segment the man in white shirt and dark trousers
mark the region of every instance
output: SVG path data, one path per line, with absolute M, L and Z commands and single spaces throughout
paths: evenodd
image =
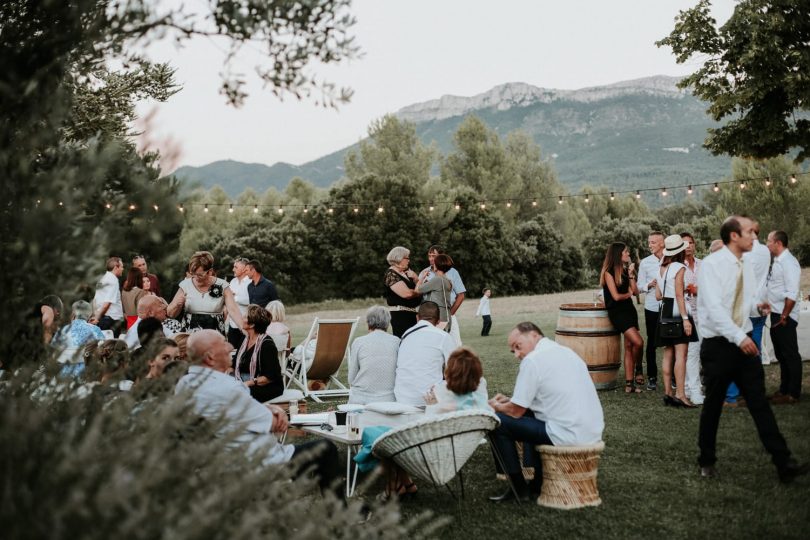
M 767 239 L 767 248 L 774 257 L 771 271 L 767 279 L 767 297 L 771 310 L 771 326 L 770 333 L 775 355 L 779 362 L 781 374 L 780 388 L 771 398 L 772 404 L 795 404 L 800 400 L 802 375 L 802 364 L 798 346 L 797 330 L 799 319 L 799 313 L 796 304 L 799 299 L 799 290 L 801 270 L 798 260 L 788 251 L 788 236 L 784 231 L 778 230 L 770 233 Z
M 478 308 L 476 312 L 476 316 L 481 316 L 483 320 L 481 336 L 488 336 L 492 325 L 490 306 L 490 302 L 491 290 L 488 288 L 484 288 L 482 292 L 482 296 L 479 302 Z
M 490 501 L 498 503 L 517 499 L 526 500 L 530 494 L 539 495 L 542 482 L 542 463 L 536 449 L 536 445 L 575 446 L 594 444 L 601 440 L 604 424 L 602 407 L 584 361 L 572 350 L 544 337 L 540 328 L 529 321 L 518 324 L 510 333 L 508 341 L 511 352 L 521 361 L 512 399 L 498 393 L 489 401 L 502 423 L 490 434 L 498 472 L 504 472 L 509 476 L 511 487 L 502 495 L 490 497 Z M 534 480 L 527 486 L 523 478 L 515 442 L 524 442 L 524 461 L 535 468 Z
M 123 307 L 121 300 L 119 279 L 123 272 L 124 267 L 122 261 L 119 257 L 109 257 L 106 263 L 106 272 L 97 284 L 93 302 L 95 311 L 93 317 L 88 321 L 92 324 L 96 324 L 101 330 L 112 330 L 116 338 L 124 327 Z
M 659 308 L 659 302 L 656 298 L 655 290 L 659 275 L 660 263 L 664 247 L 664 234 L 659 231 L 653 231 L 648 238 L 648 245 L 651 255 L 640 261 L 637 279 L 637 283 L 640 291 L 646 293 L 645 300 L 645 321 L 647 338 L 646 347 L 647 375 L 648 379 L 647 386 L 648 390 L 657 390 L 656 336 Z M 643 383 L 642 364 L 640 361 L 636 367 L 637 383 Z
M 708 478 L 716 476 L 716 440 L 719 421 L 727 388 L 730 382 L 736 383 L 745 399 L 761 440 L 777 469 L 779 480 L 786 483 L 810 470 L 810 464 L 800 465 L 793 459 L 765 396 L 764 372 L 756 345 L 750 337 L 752 326 L 750 315 L 768 313 L 768 304 L 762 301 L 751 263 L 742 259 L 742 255 L 751 250 L 753 244 L 752 221 L 747 217 L 732 216 L 723 223 L 720 232 L 724 247 L 704 259 L 698 279 L 698 306 L 699 326 L 703 335 L 701 353 L 706 395 L 700 419 L 699 440 L 700 455 L 698 459 L 701 477 Z

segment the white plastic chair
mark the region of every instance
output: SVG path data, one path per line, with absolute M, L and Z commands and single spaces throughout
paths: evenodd
M 390 459 L 414 478 L 430 482 L 435 486 L 445 485 L 455 499 L 455 495 L 447 483 L 458 475 L 461 499 L 465 496 L 461 469 L 479 446 L 483 438 L 499 425 L 500 421 L 494 413 L 480 410 L 467 410 L 420 419 L 389 431 L 376 440 L 371 450 L 377 457 Z

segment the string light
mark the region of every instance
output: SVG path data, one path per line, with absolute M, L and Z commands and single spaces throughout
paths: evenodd
M 662 197 L 666 197 L 668 193 L 667 194 L 667 189 L 668 188 L 664 187 L 661 192 Z
M 559 196 L 558 200 L 558 204 L 563 204 L 563 196 Z
M 461 207 L 459 203 L 457 201 L 454 206 L 455 210 L 459 211 Z
M 487 209 L 486 208 L 486 205 L 484 201 L 483 200 L 480 204 L 480 208 L 483 210 Z
M 713 191 L 715 192 L 719 192 L 719 188 L 720 190 L 718 183 L 714 183 Z
M 209 212 L 209 208 L 207 202 L 204 206 L 204 212 L 207 213 Z
M 258 205 L 256 204 L 254 204 L 253 213 L 255 214 L 259 212 Z
M 610 196 L 610 200 L 612 201 L 615 200 L 615 196 L 614 192 L 611 192 Z
M 378 206 L 377 212 L 379 213 L 383 213 L 384 211 L 384 209 L 382 205 Z
M 511 208 L 512 204 L 511 200 L 508 200 L 506 204 L 507 209 Z
M 435 207 L 434 204 L 435 203 L 431 203 L 429 207 L 429 211 L 432 212 L 433 212 Z
M 635 196 L 637 200 L 640 199 L 641 199 L 641 195 L 640 191 L 637 190 Z
M 791 184 L 795 184 L 797 181 L 796 175 L 795 174 L 791 174 L 790 176 L 790 180 Z
M 588 203 L 590 202 L 590 198 L 588 193 L 586 193 L 585 196 L 585 202 Z
M 532 204 L 533 207 L 536 207 L 538 203 L 537 204 L 537 199 L 535 199 L 537 198 L 533 199 Z
M 765 185 L 766 187 L 770 187 L 771 185 L 771 178 L 769 177 L 767 177 L 765 181 Z
M 333 208 L 329 207 L 331 208 L 328 208 L 328 212 L 329 214 L 333 214 L 334 211 Z
M 154 204 L 153 207 L 156 212 L 159 211 L 159 206 L 156 204 Z
M 739 183 L 739 187 L 741 190 L 745 189 L 746 185 L 744 181 L 742 181 Z
M 60 200 L 58 204 L 61 208 L 63 206 L 63 202 L 61 201 Z
M 308 213 L 309 210 L 307 205 L 305 205 L 303 209 L 303 211 L 305 214 Z
M 184 211 L 184 205 L 181 203 L 178 208 L 178 209 L 182 214 Z
M 692 185 L 689 185 L 687 190 L 687 194 L 690 195 L 692 195 L 693 191 Z
M 129 206 L 129 210 L 132 211 L 136 209 L 134 208 L 136 208 L 134 204 L 130 204 Z M 62 205 L 61 201 L 60 203 L 60 207 Z
M 359 208 L 355 206 L 353 209 L 353 211 L 355 214 L 359 213 Z
M 111 205 L 109 202 L 105 204 L 105 206 L 107 209 L 111 209 Z
M 234 212 L 234 208 L 233 204 L 230 204 L 229 207 L 229 213 L 233 213 Z
M 284 212 L 283 206 L 281 204 L 278 209 L 278 213 L 281 214 L 285 213 Z

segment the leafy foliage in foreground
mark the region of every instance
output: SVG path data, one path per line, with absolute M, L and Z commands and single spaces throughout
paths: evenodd
M 241 450 L 227 448 L 228 438 L 215 438 L 216 423 L 199 422 L 182 396 L 174 397 L 169 387 L 134 388 L 132 393 L 114 392 L 98 386 L 88 398 L 76 398 L 75 385 L 53 386 L 37 400 L 30 395 L 46 380 L 44 373 L 18 373 L 0 389 L 0 519 L 3 538 L 126 538 L 131 539 L 182 538 L 234 539 L 266 536 L 276 538 L 396 538 L 429 535 L 433 525 L 422 516 L 403 525 L 394 505 L 375 507 L 371 522 L 359 525 L 360 503 L 355 499 L 347 507 L 332 495 L 319 496 L 316 482 L 306 477 L 290 480 L 290 466 L 261 467 L 256 459 L 250 459 Z

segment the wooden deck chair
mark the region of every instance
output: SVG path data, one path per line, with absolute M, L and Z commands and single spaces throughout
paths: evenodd
M 278 352 L 278 358 L 281 370 L 282 376 L 286 375 L 286 367 L 287 361 L 290 351 L 288 347 L 289 333 L 283 334 L 266 334 L 273 340 Z M 284 383 L 287 387 L 287 382 L 285 379 Z
M 320 397 L 336 397 L 349 395 L 349 390 L 337 377 L 338 372 L 344 360 L 348 355 L 351 339 L 360 317 L 352 319 L 322 319 L 316 318 L 306 338 L 302 343 L 302 352 L 300 361 L 295 361 L 292 357 L 288 358 L 285 373 L 288 388 L 292 385 L 299 387 L 306 397 L 310 397 L 317 402 L 321 401 Z M 322 390 L 309 390 L 307 381 L 315 379 L 328 380 L 327 388 Z M 316 339 L 314 353 L 307 346 L 313 339 Z

